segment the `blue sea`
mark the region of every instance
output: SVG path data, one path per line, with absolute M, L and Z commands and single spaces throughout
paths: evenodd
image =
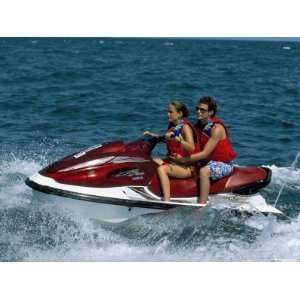
M 300 149 L 300 43 L 295 42 L 198 39 L 147 38 L 1 38 L 0 44 L 0 261 L 300 261 L 300 165 L 298 161 Z M 199 98 L 205 95 L 215 96 L 219 104 L 219 116 L 229 124 L 234 147 L 238 154 L 235 163 L 239 165 L 262 165 L 273 169 L 272 182 L 261 193 L 269 204 L 274 204 L 280 190 L 283 189 L 276 206 L 290 218 L 288 222 L 269 216 L 237 217 L 226 211 L 218 211 L 208 207 L 201 212 L 189 209 L 175 209 L 159 214 L 143 216 L 115 224 L 96 222 L 52 205 L 37 205 L 33 200 L 31 189 L 24 184 L 25 179 L 50 163 L 69 154 L 106 141 L 120 140 L 131 141 L 140 136 L 145 129 L 162 134 L 167 126 L 166 107 L 172 99 L 181 99 L 190 107 L 191 120 L 195 121 L 195 106 Z M 163 154 L 165 150 L 162 146 L 156 151 Z

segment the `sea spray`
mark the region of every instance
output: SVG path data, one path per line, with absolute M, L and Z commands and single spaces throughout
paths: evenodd
M 274 204 L 274 206 L 275 208 L 281 195 L 287 183 L 287 181 L 284 181 L 284 182 L 281 187 L 278 194 Z M 300 152 L 298 152 L 292 164 L 291 165 L 291 170 L 295 170 L 296 168 L 297 163 L 300 156 Z

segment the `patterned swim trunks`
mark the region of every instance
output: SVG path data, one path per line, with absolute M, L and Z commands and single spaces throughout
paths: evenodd
M 227 163 L 215 161 L 211 161 L 206 165 L 209 167 L 211 174 L 210 176 L 212 180 L 217 180 L 222 178 L 230 174 L 233 170 L 233 165 Z

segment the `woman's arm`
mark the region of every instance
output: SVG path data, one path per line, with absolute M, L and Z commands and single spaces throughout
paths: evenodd
M 143 132 L 144 137 L 145 136 L 149 136 L 157 138 L 161 137 L 161 136 L 156 134 L 149 131 L 147 131 Z
M 189 151 L 193 151 L 195 148 L 195 140 L 194 142 L 193 132 L 189 125 L 185 124 L 182 131 L 182 136 L 176 137 L 177 140 L 180 141 L 185 150 Z

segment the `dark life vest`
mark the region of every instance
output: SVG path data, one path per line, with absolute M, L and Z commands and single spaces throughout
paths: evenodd
M 216 117 L 211 117 L 207 124 L 203 127 L 199 121 L 195 127 L 197 128 L 199 147 L 201 152 L 210 138 L 212 129 L 215 124 L 219 124 L 223 126 L 225 130 L 226 134 L 226 138 L 218 142 L 215 148 L 212 152 L 205 160 L 210 160 L 219 161 L 227 163 L 231 162 L 237 155 L 232 146 L 229 136 L 228 129 L 222 120 Z

